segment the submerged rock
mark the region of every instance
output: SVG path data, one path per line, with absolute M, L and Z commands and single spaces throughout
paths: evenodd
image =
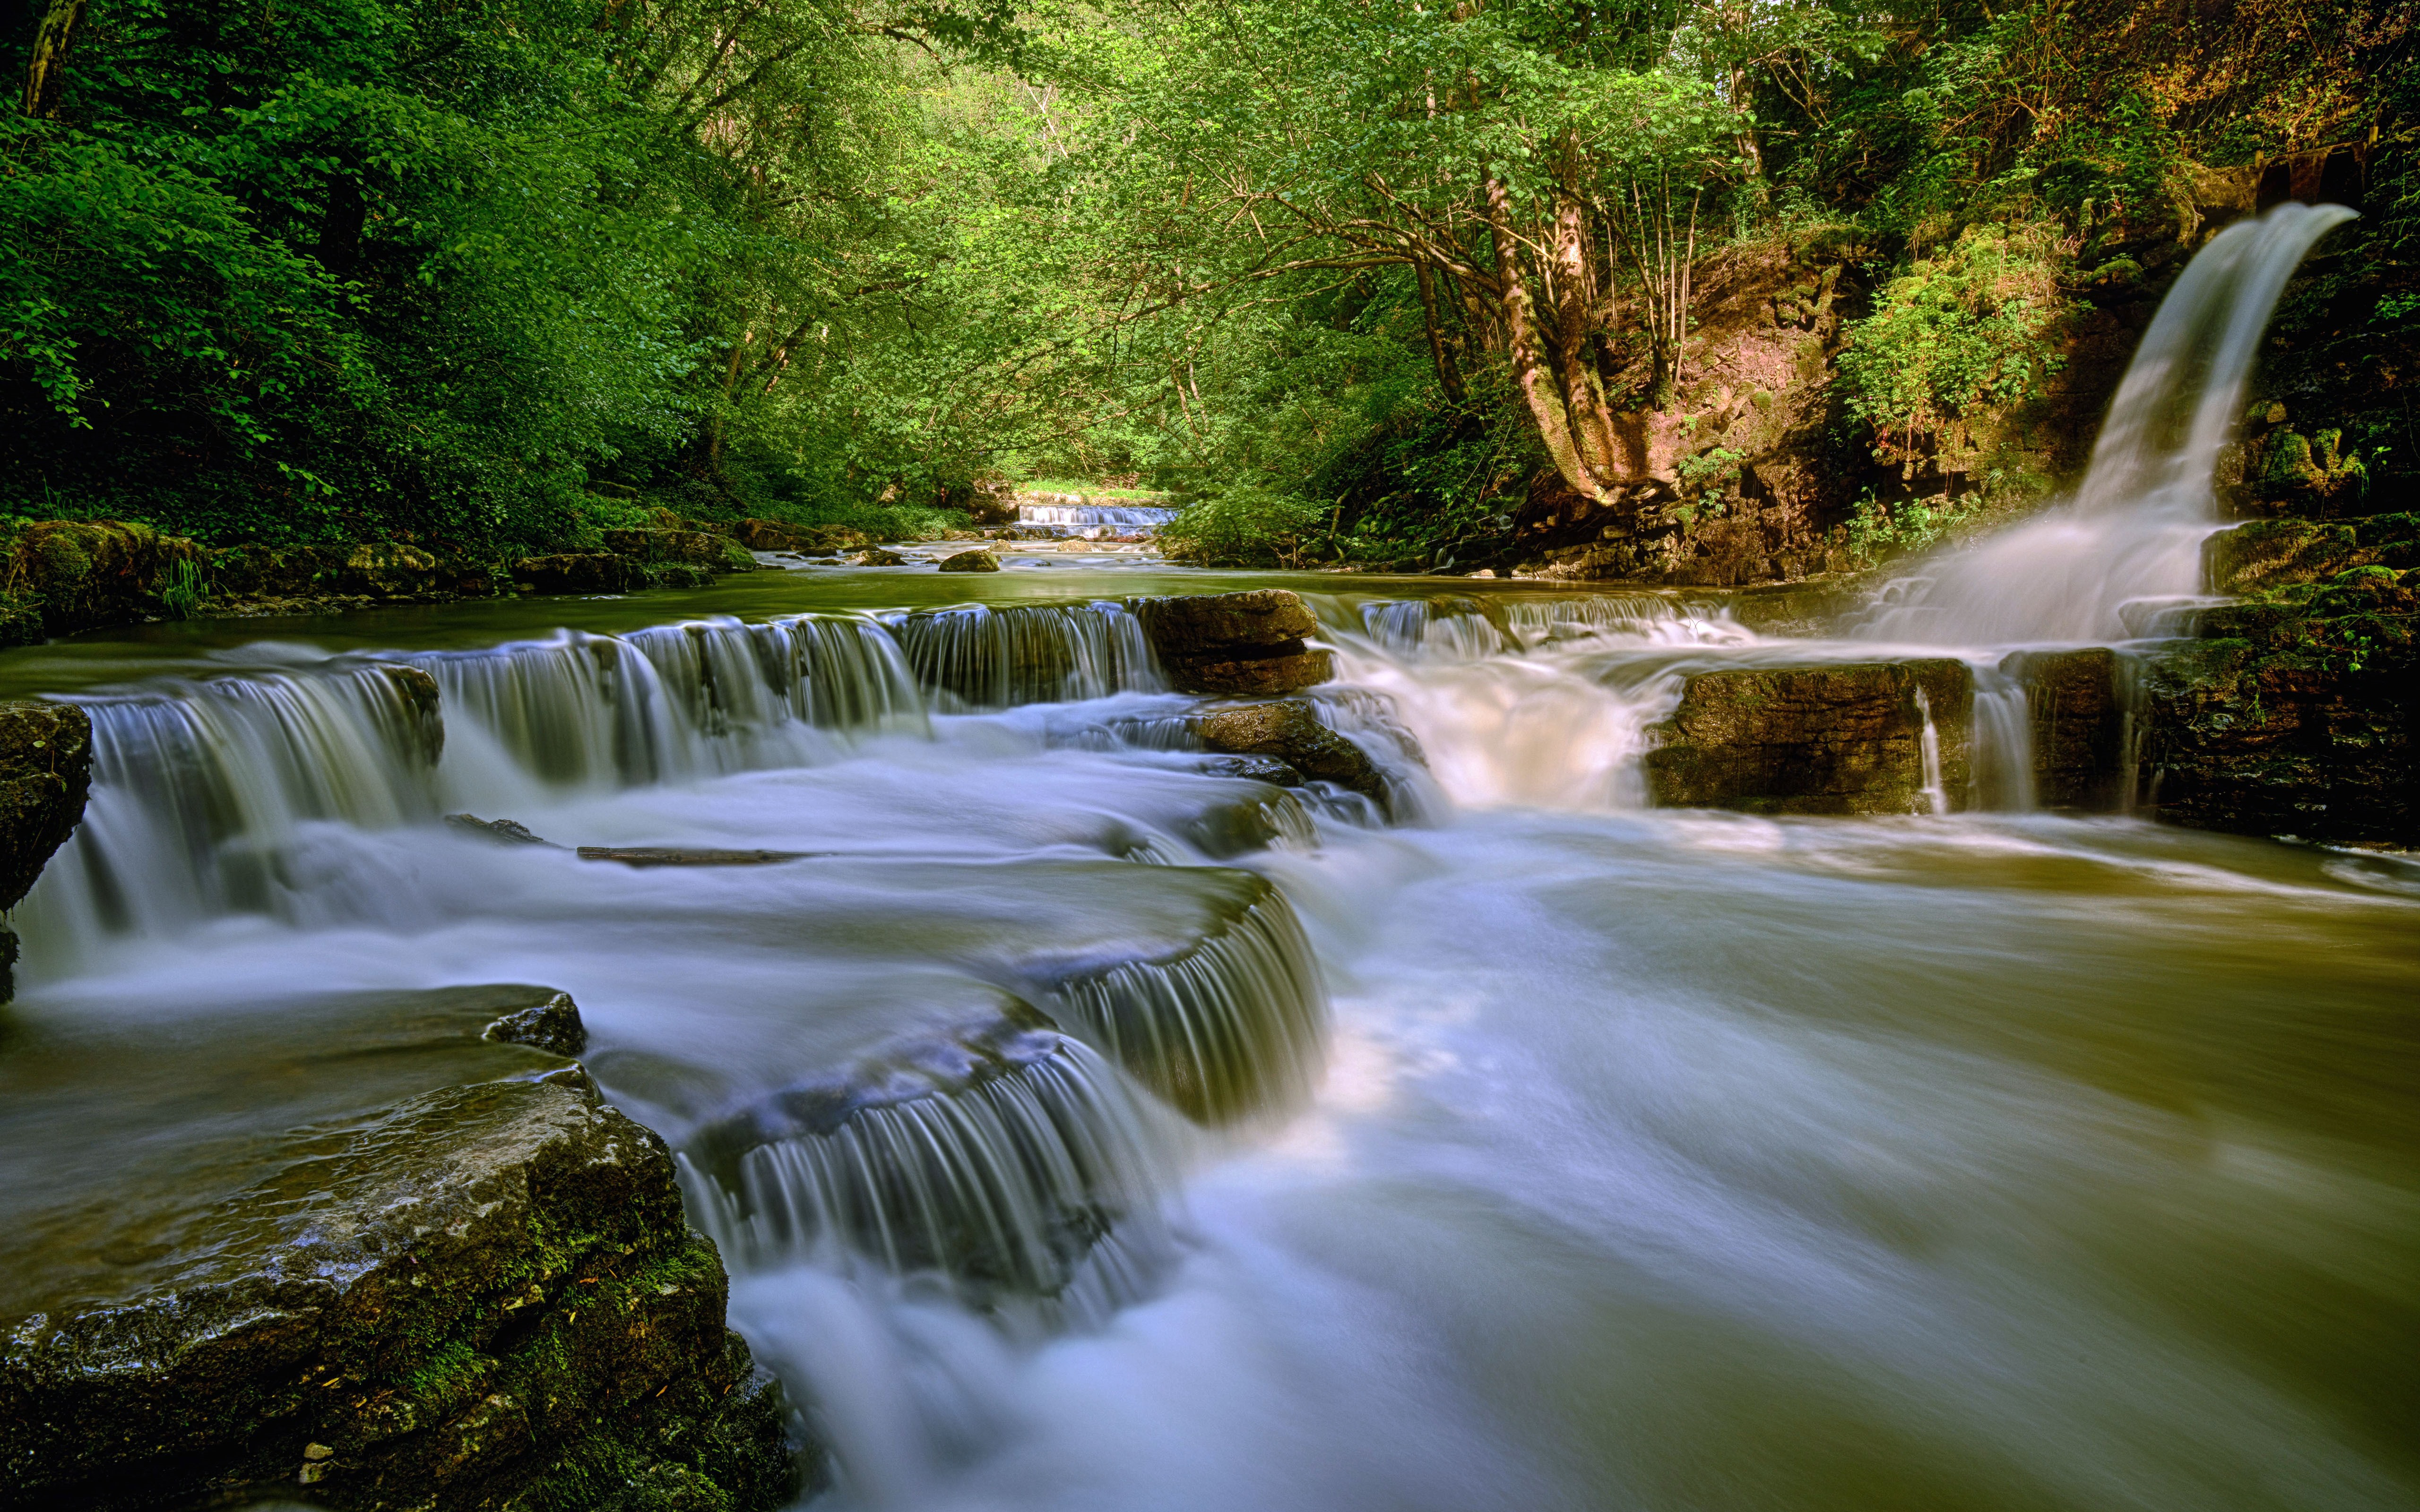
M 444 823 L 458 832 L 502 844 L 517 846 L 535 846 L 562 849 L 534 833 L 519 822 L 506 819 L 489 821 L 468 813 L 453 813 L 444 816 Z
M 1334 675 L 1331 653 L 1308 647 L 1306 638 L 1317 632 L 1317 621 L 1300 596 L 1287 591 L 1271 589 L 1222 594 L 1140 598 L 1131 604 L 1171 686 L 1186 691 L 1248 696 L 1265 696 L 1293 692 L 1328 680 Z
M 939 563 L 938 570 L 945 572 L 996 572 L 1001 570 L 998 557 L 988 550 L 978 550 L 955 554 Z
M 1770 813 L 1906 813 L 1929 811 L 1924 733 L 1929 722 L 1937 747 L 1940 783 L 1949 808 L 1961 806 L 1967 788 L 1972 673 L 1961 660 L 1936 658 L 1709 672 L 1689 677 L 1675 713 L 1648 731 L 1652 744 L 1643 761 L 1652 795 L 1663 806 L 1721 808 Z
M 1194 717 L 1194 733 L 1207 749 L 1234 756 L 1271 759 L 1305 778 L 1332 782 L 1373 799 L 1384 808 L 1388 800 L 1388 786 L 1384 772 L 1360 747 L 1321 723 L 1308 700 L 1286 699 L 1262 702 L 1216 706 Z
M 807 853 L 752 849 L 721 849 L 700 847 L 580 846 L 576 853 L 582 861 L 616 862 L 637 868 L 668 867 L 721 867 L 768 865 L 804 858 L 818 853 Z
M 276 1006 L 217 1023 L 195 1045 L 125 1043 L 113 1056 L 21 1036 L 2 1082 L 11 1159 L 103 1181 L 102 1188 L 10 1186 L 0 1304 L 0 1503 L 132 1509 L 294 1491 L 339 1509 L 598 1506 L 600 1487 L 646 1489 L 664 1505 L 771 1509 L 797 1489 L 779 1394 L 724 1324 L 725 1274 L 713 1244 L 686 1226 L 668 1149 L 649 1132 L 603 1104 L 577 1064 L 476 1032 L 525 1020 L 559 1039 L 577 1010 L 544 989 L 474 989 Z

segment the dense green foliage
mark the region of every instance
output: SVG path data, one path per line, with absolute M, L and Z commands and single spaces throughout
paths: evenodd
M 1200 560 L 1428 562 L 1489 557 L 1533 481 L 1588 497 L 1637 470 L 1621 436 L 1698 413 L 1701 285 L 1817 237 L 1844 249 L 1833 458 L 1879 478 L 1974 440 L 1974 423 L 2037 399 L 2076 320 L 2163 275 L 2144 248 L 2192 235 L 2197 176 L 2355 173 L 2370 215 L 2288 308 L 2277 382 L 2345 415 L 2341 445 L 2373 481 L 2420 457 L 2395 354 L 2420 339 L 2407 246 L 2420 220 L 2408 17 L 2377 0 L 1979 4 L 1958 0 L 1625 0 L 1590 8 L 1522 0 L 1446 8 L 1408 0 L 1150 0 L 1106 9 L 987 0 L 306 0 L 269 8 L 145 0 L 23 0 L 1 12 L 0 62 L 49 84 L 0 124 L 0 514 L 140 519 L 214 541 L 400 539 L 485 552 L 581 541 L 656 509 L 920 526 L 985 475 L 1123 476 L 1201 495 L 1172 540 Z M 1840 519 L 1885 541 L 1948 501 L 1876 505 L 1872 481 L 1843 477 Z M 1670 464 L 1686 502 L 1752 459 L 1708 438 Z M 63 56 L 36 55 L 43 18 L 75 23 Z

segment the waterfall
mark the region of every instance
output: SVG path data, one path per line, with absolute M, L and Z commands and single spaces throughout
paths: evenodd
M 796 1087 L 708 1129 L 679 1158 L 690 1211 L 736 1266 L 762 1270 L 799 1264 L 845 1265 L 854 1258 L 899 1275 L 931 1274 L 977 1304 L 1052 1298 L 1078 1322 L 1140 1296 L 1170 1251 L 1158 1204 L 1174 1184 L 1171 1133 L 1092 1049 L 1040 1026 L 1028 1011 L 958 1034 L 899 1046 L 836 1075 Z
M 2122 379 L 2082 483 L 2071 500 L 1968 548 L 1946 552 L 1922 563 L 1875 612 L 1862 632 L 1868 639 L 1938 645 L 2110 641 L 2127 637 L 2126 608 L 2136 601 L 2182 598 L 2201 590 L 2200 544 L 2216 527 L 2214 468 L 2242 411 L 2245 384 L 2271 312 L 2295 268 L 2326 232 L 2355 214 L 2343 207 L 2288 204 L 2221 232 L 2195 255 L 2164 301 Z
M 1198 1121 L 1225 1124 L 1254 1114 L 1295 1111 L 1306 1102 L 1321 1070 L 1328 1008 L 1310 946 L 1285 897 L 1267 882 L 1252 877 L 1249 900 L 1224 926 L 1175 957 L 1159 961 L 1122 961 L 1102 969 L 1072 972 L 1056 982 L 1049 999 L 1063 1022 L 1095 1044 L 1168 1102 Z
M 998 708 L 1028 702 L 1053 702 L 1096 698 L 1122 691 L 1158 691 L 1164 685 L 1140 621 L 1121 604 L 1097 601 L 1083 605 L 1023 606 L 999 609 L 979 605 L 892 616 L 886 621 L 921 681 L 970 708 Z
M 1023 503 L 1017 505 L 1020 524 L 1047 529 L 1061 534 L 1116 532 L 1120 533 L 1149 532 L 1165 524 L 1179 512 L 1174 508 L 1162 506 Z

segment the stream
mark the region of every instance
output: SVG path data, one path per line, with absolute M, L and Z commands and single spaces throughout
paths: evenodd
M 1386 1512 L 2415 1508 L 2420 1494 L 2420 868 L 2408 858 L 2033 810 L 2019 784 L 2024 721 L 1984 713 L 2006 649 L 2155 632 L 2118 608 L 2191 594 L 2173 566 L 2211 528 L 2174 514 L 2112 524 L 2086 496 L 2057 528 L 2139 532 L 2159 570 L 2038 595 L 1960 628 L 1957 566 L 1909 585 L 1835 641 L 1761 635 L 1722 594 L 1177 570 L 1147 559 L 1070 558 L 979 578 L 791 565 L 697 591 L 140 627 L 0 655 L 0 686 L 77 698 L 96 721 L 93 805 L 14 919 L 25 944 L 18 1033 L 190 1044 L 236 1073 L 195 1077 L 181 1118 L 232 1118 L 257 1040 L 218 1029 L 271 1006 L 359 992 L 541 982 L 577 999 L 603 1092 L 678 1151 L 690 1212 L 731 1265 L 730 1317 L 832 1457 L 817 1512 Z M 1966 655 L 1978 669 L 1978 790 L 1961 813 L 1782 819 L 1648 806 L 1637 757 L 1692 670 L 1910 655 Z M 1340 789 L 1271 789 L 1191 748 L 1125 596 L 1265 586 L 1302 591 L 1340 659 L 1320 717 L 1388 767 L 1391 815 Z M 1018 1071 L 955 1098 L 860 1101 L 845 1131 L 828 1121 L 833 1067 L 877 1087 L 920 1074 L 916 1035 L 980 1035 Z M 557 846 L 686 846 L 784 852 L 778 865 L 600 865 Z M 23 1202 L 55 1176 L 37 1140 L 7 1155 L 0 1193 Z M 551 845 L 501 845 L 444 821 L 511 819 Z M 1028 1002 L 1077 1033 L 1029 1043 Z M 0 1259 L 30 1275 L 43 1252 L 20 1232 Z M 1121 1005 L 1156 1004 L 1150 1044 Z

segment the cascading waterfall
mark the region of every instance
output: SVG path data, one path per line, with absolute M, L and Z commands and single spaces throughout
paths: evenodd
M 2128 606 L 2190 596 L 2201 591 L 2200 544 L 2217 527 L 2214 470 L 2242 413 L 2245 385 L 2272 311 L 2290 274 L 2322 236 L 2355 214 L 2343 207 L 2288 204 L 2223 230 L 2194 257 L 2164 300 L 2129 365 L 2074 499 L 1973 546 L 1932 558 L 1885 598 L 1861 633 L 1876 640 L 1954 646 L 2113 641 L 2129 636 Z
M 1027 503 L 1018 505 L 1019 523 L 1052 530 L 1063 534 L 1091 532 L 1148 532 L 1165 524 L 1178 513 L 1177 509 L 1162 506 Z
M 1089 604 L 996 608 L 978 605 L 888 617 L 887 622 L 920 680 L 971 708 L 998 708 L 1028 702 L 1080 701 L 1122 691 L 1157 691 L 1163 687 L 1155 657 L 1138 619 L 1122 605 L 1099 600 Z
M 684 1190 L 696 1221 L 737 1264 L 754 1270 L 870 1263 L 896 1275 L 933 1274 L 979 1305 L 1052 1303 L 1050 1322 L 1089 1322 L 1142 1295 L 1170 1253 L 1159 1205 L 1174 1185 L 1175 1134 L 1092 1049 L 1023 1017 L 907 1047 L 839 1078 L 796 1088 L 708 1130 L 681 1161 Z
M 1163 961 L 1121 961 L 1103 969 L 1073 972 L 1060 980 L 1047 997 L 1063 1025 L 1089 1040 L 1172 1105 L 1199 1121 L 1219 1125 L 1258 1115 L 1292 1112 L 1304 1104 L 1323 1065 L 1327 1005 L 1308 941 L 1284 896 L 1257 878 L 1251 895 L 1224 926 L 1178 956 Z

